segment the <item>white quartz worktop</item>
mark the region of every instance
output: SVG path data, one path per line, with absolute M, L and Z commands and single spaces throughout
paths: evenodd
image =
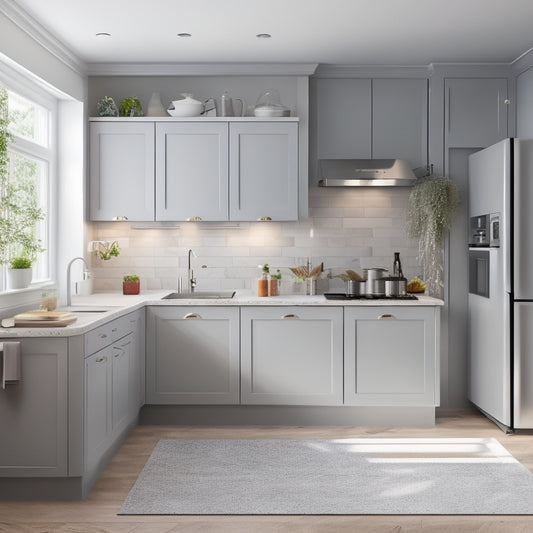
M 417 295 L 418 300 L 368 299 L 344 300 L 328 300 L 322 295 L 316 295 L 310 296 L 298 294 L 269 297 L 257 297 L 249 291 L 237 291 L 234 297 L 230 299 L 171 299 L 163 300 L 162 298 L 174 291 L 168 290 L 144 291 L 138 295 L 124 295 L 120 292 L 97 293 L 84 297 L 73 297 L 72 308 L 59 308 L 58 310 L 71 311 L 77 315 L 77 321 L 65 327 L 17 328 L 0 328 L 0 338 L 29 337 L 65 337 L 83 334 L 109 321 L 148 305 L 169 306 L 349 306 L 441 306 L 445 303 L 441 300 L 424 295 Z

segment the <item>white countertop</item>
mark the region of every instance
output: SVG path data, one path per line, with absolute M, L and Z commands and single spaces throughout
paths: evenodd
M 230 299 L 175 299 L 161 300 L 173 290 L 160 290 L 158 291 L 144 291 L 138 295 L 124 295 L 120 292 L 96 293 L 89 296 L 74 296 L 71 308 L 61 308 L 57 310 L 68 310 L 74 312 L 78 318 L 76 322 L 65 327 L 17 328 L 0 328 L 0 338 L 29 337 L 66 337 L 83 334 L 111 320 L 148 305 L 167 306 L 366 306 L 444 306 L 444 301 L 424 295 L 417 295 L 418 300 L 368 299 L 344 300 L 328 300 L 322 295 L 316 295 L 310 296 L 297 294 L 268 297 L 258 297 L 249 291 L 237 291 L 234 297 Z M 100 312 L 90 312 L 96 310 Z

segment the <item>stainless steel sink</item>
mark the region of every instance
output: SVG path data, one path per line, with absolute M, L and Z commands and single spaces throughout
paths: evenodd
M 162 298 L 163 299 L 230 299 L 234 297 L 235 291 L 194 291 L 196 292 L 172 293 Z

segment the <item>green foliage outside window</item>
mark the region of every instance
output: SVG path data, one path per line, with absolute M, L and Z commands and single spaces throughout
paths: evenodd
M 36 235 L 37 223 L 44 219 L 45 215 L 39 206 L 38 187 L 37 179 L 39 170 L 37 161 L 15 152 L 9 153 L 8 148 L 13 137 L 10 131 L 11 118 L 9 111 L 9 97 L 5 88 L 0 87 L 0 264 L 8 264 L 13 257 L 24 257 L 33 262 L 37 259 L 37 254 L 43 250 L 40 239 Z M 20 114 L 20 110 L 17 115 L 17 123 L 25 131 L 30 120 Z

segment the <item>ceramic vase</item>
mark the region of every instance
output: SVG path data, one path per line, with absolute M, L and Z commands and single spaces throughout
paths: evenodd
M 151 95 L 148 105 L 146 116 L 167 116 L 167 113 L 161 101 L 160 94 L 161 93 L 155 92 Z
M 29 287 L 32 279 L 32 268 L 18 269 L 14 269 L 8 268 L 7 272 L 8 272 L 7 276 L 8 286 L 9 289 L 20 289 Z

